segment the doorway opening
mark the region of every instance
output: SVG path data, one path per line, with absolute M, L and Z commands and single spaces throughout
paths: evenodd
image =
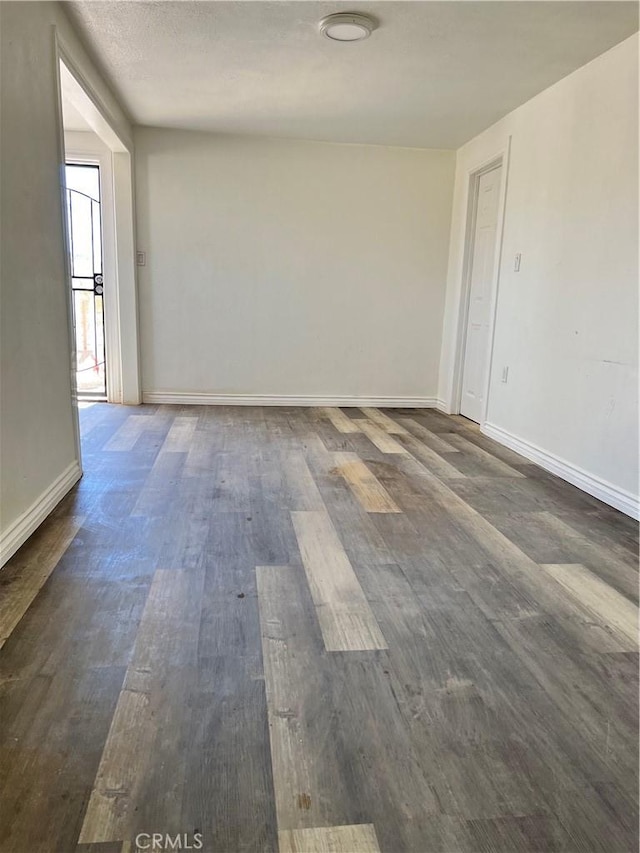
M 76 386 L 78 398 L 88 400 L 107 401 L 107 381 L 104 309 L 104 271 L 100 168 L 98 164 L 67 162 L 65 168 L 65 187 L 67 211 L 68 242 L 70 255 L 73 329 L 76 359 Z
M 469 177 L 469 194 L 462 299 L 462 321 L 460 326 L 457 389 L 458 413 L 481 425 L 485 422 L 489 394 L 494 321 L 499 269 L 504 206 L 506 193 L 506 178 L 505 156 L 501 154 L 471 173 Z
M 69 282 L 69 321 L 73 382 L 73 399 L 103 401 L 135 405 L 141 402 L 139 359 L 132 154 L 133 142 L 123 117 L 120 128 L 115 130 L 110 107 L 99 99 L 57 33 L 59 84 L 60 153 L 66 248 Z

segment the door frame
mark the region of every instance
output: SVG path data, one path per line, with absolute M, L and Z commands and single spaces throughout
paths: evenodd
M 453 399 L 452 414 L 460 414 L 463 386 L 464 364 L 471 289 L 471 278 L 480 176 L 501 166 L 502 171 L 498 205 L 498 214 L 493 276 L 490 288 L 489 331 L 487 346 L 487 356 L 480 424 L 481 429 L 487 418 L 493 359 L 496 316 L 501 267 L 511 140 L 510 136 L 504 146 L 468 169 L 466 181 L 467 193 L 462 280 L 459 305 L 454 365 Z
M 65 163 L 76 163 L 80 165 L 98 165 L 100 172 L 100 191 L 102 230 L 102 257 L 104 281 L 104 294 L 105 375 L 107 402 L 120 403 L 122 399 L 122 368 L 117 277 L 117 261 L 113 189 L 113 174 L 111 153 L 94 134 L 74 132 L 65 132 Z
M 110 349 L 106 365 L 111 375 L 107 379 L 108 402 L 138 405 L 142 402 L 140 368 L 136 261 L 133 165 L 133 143 L 119 135 L 109 109 L 87 81 L 73 58 L 73 51 L 66 46 L 64 38 L 54 29 L 55 56 L 58 94 L 58 119 L 60 131 L 60 162 L 65 165 L 66 159 L 74 159 L 87 154 L 73 145 L 66 150 L 62 111 L 62 90 L 91 127 L 98 143 L 105 147 L 103 152 L 90 152 L 94 161 L 99 153 L 103 159 L 99 164 L 110 176 L 108 189 L 111 193 L 111 202 L 108 206 L 111 215 L 113 266 L 110 272 L 115 277 L 112 292 L 110 329 L 105 328 L 106 344 Z M 73 338 L 73 324 L 70 318 L 70 334 Z M 74 372 L 73 380 L 74 402 L 76 397 Z M 66 207 L 63 207 L 66 228 Z M 104 210 L 103 215 L 103 233 L 105 229 Z

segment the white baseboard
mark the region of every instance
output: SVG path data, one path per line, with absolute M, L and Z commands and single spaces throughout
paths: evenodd
M 268 395 L 258 394 L 246 395 L 159 391 L 145 391 L 143 395 L 143 402 L 159 404 L 251 406 L 297 406 L 312 407 L 319 406 L 342 407 L 358 407 L 363 406 L 397 408 L 436 408 L 437 400 L 433 397 L 390 397 L 376 396 L 366 397 L 344 396 L 286 395 Z
M 446 401 L 438 397 L 435 401 L 435 408 L 440 411 L 446 414 L 450 414 L 450 409 Z
M 499 443 L 511 449 L 589 494 L 635 519 L 640 518 L 639 497 L 608 482 L 512 434 L 493 424 L 485 423 L 481 428 L 482 432 Z
M 35 502 L 10 525 L 7 530 L 0 533 L 0 567 L 4 565 L 45 519 L 82 476 L 82 472 L 78 462 L 74 460 L 38 498 Z

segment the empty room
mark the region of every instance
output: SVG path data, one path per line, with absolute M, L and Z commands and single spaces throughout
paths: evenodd
M 638 848 L 638 232 L 638 3 L 613 0 L 383 0 L 235 0 L 0 2 L 0 286 L 0 853 L 635 853 Z

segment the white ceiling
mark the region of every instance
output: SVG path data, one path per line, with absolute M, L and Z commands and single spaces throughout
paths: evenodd
M 109 2 L 88 0 L 66 3 L 70 16 L 135 123 L 145 125 L 244 134 L 424 147 L 455 148 L 534 95 L 633 33 L 638 28 L 638 5 L 634 2 L 526 2 L 433 2 L 426 0 L 379 2 L 338 2 L 247 0 L 203 2 Z M 381 25 L 368 40 L 355 44 L 334 43 L 318 35 L 317 21 L 334 11 L 355 11 L 373 14 Z

